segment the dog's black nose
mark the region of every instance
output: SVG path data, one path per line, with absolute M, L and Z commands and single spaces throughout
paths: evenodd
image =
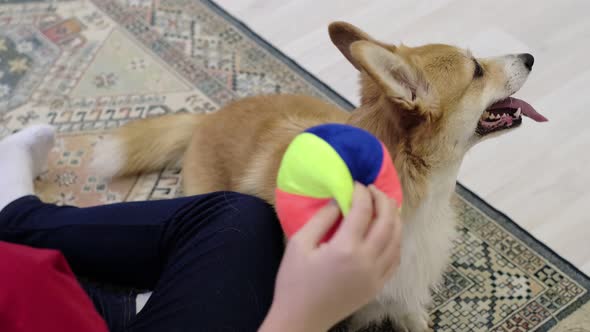
M 534 56 L 528 53 L 523 53 L 525 54 L 520 54 L 519 57 L 524 63 L 525 67 L 531 71 L 534 63 Z

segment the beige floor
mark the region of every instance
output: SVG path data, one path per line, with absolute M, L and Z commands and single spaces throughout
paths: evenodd
M 590 18 L 590 1 L 586 0 L 476 0 L 369 0 L 216 0 L 224 7 L 272 43 L 353 102 L 357 102 L 357 78 L 353 69 L 330 43 L 325 28 L 331 20 L 345 20 L 357 25 L 376 37 L 388 41 L 416 45 L 423 43 L 442 42 L 468 47 L 478 56 L 526 51 L 535 54 L 536 61 L 532 76 L 518 95 L 531 103 L 550 119 L 549 123 L 539 124 L 529 121 L 520 130 L 477 147 L 468 156 L 461 171 L 460 180 L 537 237 L 585 272 L 590 275 L 590 169 L 590 130 L 586 129 L 590 119 Z

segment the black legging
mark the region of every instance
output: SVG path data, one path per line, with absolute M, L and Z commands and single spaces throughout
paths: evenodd
M 0 212 L 0 240 L 42 248 L 61 250 L 76 275 L 119 286 L 153 290 L 153 294 L 139 314 L 135 315 L 135 292 L 118 290 L 83 282 L 83 287 L 87 291 L 112 332 L 125 331 L 156 331 L 160 332 L 189 331 L 256 331 L 267 313 L 272 299 L 275 277 L 283 252 L 282 232 L 272 208 L 257 198 L 228 192 L 160 201 L 132 202 L 86 208 L 62 207 L 43 203 L 34 196 L 24 197 L 12 203 Z

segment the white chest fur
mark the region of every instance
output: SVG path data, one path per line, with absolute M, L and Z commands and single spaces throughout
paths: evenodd
M 406 303 L 410 305 L 427 305 L 430 299 L 429 289 L 439 281 L 448 262 L 453 239 L 455 235 L 455 219 L 450 204 L 450 195 L 446 194 L 444 198 L 438 197 L 427 197 L 422 205 L 410 216 L 404 222 L 404 228 L 402 240 L 402 251 L 401 262 L 397 272 L 385 286 L 377 300 L 384 304 L 391 301 Z
M 439 170 L 431 176 L 428 185 L 427 195 L 417 209 L 410 215 L 404 215 L 404 230 L 402 240 L 402 253 L 400 266 L 397 272 L 384 288 L 378 299 L 380 302 L 395 301 L 412 302 L 411 298 L 418 302 L 429 301 L 429 288 L 439 282 L 443 271 L 448 263 L 453 240 L 455 236 L 455 217 L 450 200 L 455 188 L 456 178 L 458 171 L 458 166 L 443 170 Z M 424 306 L 428 303 L 420 303 Z
M 353 325 L 359 327 L 371 321 L 377 321 L 389 316 L 395 320 L 406 320 L 409 315 L 426 324 L 427 317 L 425 308 L 430 304 L 430 289 L 440 281 L 444 270 L 449 262 L 453 241 L 456 235 L 455 224 L 455 217 L 450 200 L 455 188 L 456 177 L 458 172 L 458 166 L 451 169 L 441 170 L 432 176 L 428 188 L 427 195 L 417 209 L 410 214 L 404 212 L 404 228 L 402 240 L 402 252 L 400 266 L 390 281 L 386 284 L 376 300 L 354 315 Z

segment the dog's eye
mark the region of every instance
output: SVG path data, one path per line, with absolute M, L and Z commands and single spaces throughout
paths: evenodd
M 474 59 L 473 61 L 475 66 L 474 71 L 474 75 L 473 73 L 474 79 L 482 77 L 484 74 L 483 69 L 477 60 Z

